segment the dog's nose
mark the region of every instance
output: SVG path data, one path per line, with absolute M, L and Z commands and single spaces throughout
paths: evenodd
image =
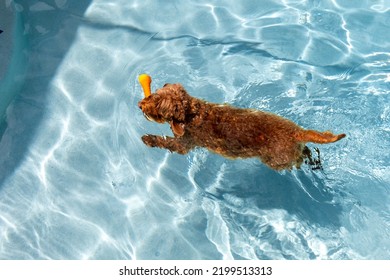
M 138 104 L 138 106 L 142 111 L 142 106 L 140 101 Z

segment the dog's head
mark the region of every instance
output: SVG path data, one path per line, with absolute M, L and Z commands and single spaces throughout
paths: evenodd
M 170 125 L 175 135 L 182 136 L 184 133 L 184 124 L 191 97 L 186 92 L 182 85 L 178 84 L 165 84 L 163 88 L 158 89 L 155 93 L 149 95 L 139 102 L 138 105 L 148 120 L 160 123 L 168 122 Z

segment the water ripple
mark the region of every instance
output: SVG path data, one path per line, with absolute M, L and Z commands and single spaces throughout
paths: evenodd
M 0 259 L 365 259 L 388 258 L 389 236 L 389 105 L 389 10 L 383 1 L 310 1 L 268 0 L 259 5 L 252 1 L 227 1 L 222 5 L 212 1 L 190 1 L 185 5 L 177 1 L 157 5 L 154 1 L 91 1 L 84 15 L 67 10 L 67 1 L 38 2 L 17 6 L 18 11 L 28 13 L 25 32 L 33 39 L 30 48 L 30 67 L 21 95 L 7 111 L 8 127 L 0 143 L 1 165 L 7 167 L 12 162 L 15 167 L 0 185 Z M 145 147 L 140 138 L 145 133 L 171 135 L 169 126 L 147 122 L 136 105 L 142 96 L 136 77 L 142 72 L 151 73 L 153 90 L 168 82 L 181 82 L 192 95 L 212 101 L 272 111 L 289 118 L 307 128 L 348 133 L 345 140 L 321 148 L 324 171 L 313 171 L 307 167 L 289 172 L 274 172 L 255 159 L 231 161 L 199 148 L 185 156 Z M 35 124 L 36 133 L 18 164 L 13 158 L 23 144 L 26 131 L 43 115 L 42 121 Z M 77 24 L 77 32 L 69 48 L 63 48 L 69 27 Z M 66 16 L 62 24 L 53 20 L 58 12 Z M 42 81 L 48 81 L 48 88 L 43 88 Z M 48 98 L 41 98 L 42 91 Z

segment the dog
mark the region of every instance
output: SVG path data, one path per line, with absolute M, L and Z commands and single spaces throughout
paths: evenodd
M 324 132 L 303 129 L 292 121 L 272 113 L 251 109 L 238 108 L 224 104 L 216 104 L 207 102 L 189 95 L 181 84 L 166 84 L 152 95 L 150 91 L 151 78 L 145 74 L 140 76 L 140 81 L 146 97 L 137 104 L 147 119 L 159 123 L 169 123 L 174 137 L 150 135 L 149 134 L 142 136 L 142 140 L 147 146 L 162 148 L 181 154 L 185 154 L 196 147 L 203 147 L 218 154 L 231 159 L 257 157 L 265 164 L 275 170 L 291 169 L 295 167 L 299 169 L 304 160 L 307 163 L 318 166 L 319 162 L 312 159 L 310 150 L 305 144 L 309 142 L 321 144 L 332 143 L 344 138 L 347 134 L 340 134 L 336 135 L 328 131 Z

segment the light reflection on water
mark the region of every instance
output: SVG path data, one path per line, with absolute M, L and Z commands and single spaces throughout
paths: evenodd
M 8 128 L 0 143 L 1 165 L 7 167 L 13 154 L 23 142 L 23 135 L 33 127 L 36 131 L 27 150 L 9 173 L 1 174 L 0 199 L 0 259 L 241 259 L 314 259 L 389 258 L 389 250 L 389 150 L 388 45 L 388 12 L 382 2 L 362 1 L 351 7 L 348 1 L 263 1 L 261 6 L 249 1 L 225 1 L 222 7 L 211 1 L 191 1 L 184 5 L 177 1 L 161 4 L 150 1 L 93 1 L 83 16 L 67 15 L 61 23 L 43 15 L 67 12 L 67 1 L 57 1 L 52 6 L 37 1 L 30 10 L 26 32 L 32 32 L 30 71 L 23 91 L 8 111 Z M 192 95 L 215 102 L 228 102 L 238 106 L 272 111 L 287 117 L 307 128 L 347 133 L 347 138 L 335 144 L 321 147 L 324 171 L 313 171 L 306 167 L 292 172 L 274 172 L 254 159 L 231 161 L 200 149 L 183 156 L 145 147 L 139 138 L 145 133 L 170 134 L 169 128 L 146 121 L 136 105 L 142 94 L 136 78 L 143 71 L 152 75 L 154 90 L 168 82 L 181 82 Z M 78 26 L 70 49 L 59 48 L 70 26 Z M 62 55 L 64 56 L 53 73 L 46 69 Z M 47 89 L 41 86 L 42 79 L 48 81 Z

